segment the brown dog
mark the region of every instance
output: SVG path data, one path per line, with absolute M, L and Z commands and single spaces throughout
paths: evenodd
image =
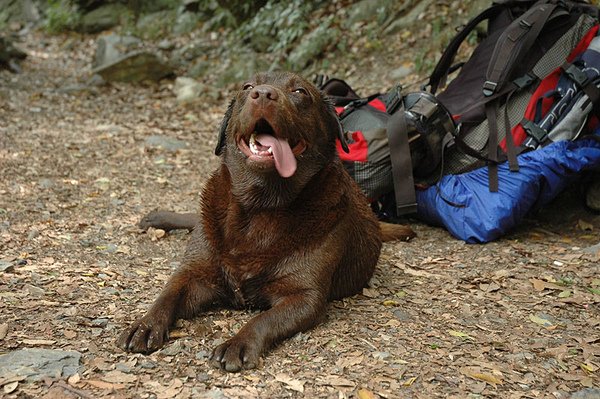
M 328 300 L 335 300 L 361 292 L 372 275 L 379 256 L 382 240 L 409 239 L 415 235 L 410 228 L 396 225 L 380 227 L 360 190 L 344 169 L 336 153 L 336 137 L 345 145 L 340 126 L 332 106 L 313 85 L 296 75 L 288 73 L 259 74 L 243 86 L 232 102 L 224 118 L 216 154 L 223 154 L 223 162 L 207 183 L 203 192 L 200 216 L 157 211 L 141 221 L 144 227 L 151 225 L 165 229 L 184 228 L 194 229 L 181 266 L 171 278 L 147 314 L 137 321 L 120 336 L 117 345 L 128 351 L 148 353 L 160 348 L 168 338 L 169 327 L 179 318 L 191 318 L 210 306 L 217 304 L 239 308 L 255 308 L 267 310 L 250 320 L 233 338 L 215 348 L 211 357 L 211 364 L 229 371 L 256 367 L 262 353 L 276 342 L 313 327 L 324 317 Z

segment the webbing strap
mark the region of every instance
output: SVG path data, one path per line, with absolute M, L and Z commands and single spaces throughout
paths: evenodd
M 515 146 L 514 139 L 512 133 L 512 127 L 510 123 L 509 112 L 509 108 L 511 101 L 512 95 L 516 92 L 511 92 L 507 97 L 505 104 L 504 111 L 505 141 L 506 139 L 506 151 L 509 168 L 510 172 L 515 172 L 519 171 L 519 166 L 517 156 L 517 151 Z
M 416 200 L 416 196 L 412 171 L 412 162 L 408 138 L 408 132 L 404 106 L 403 102 L 401 102 L 396 112 L 392 115 L 388 121 L 387 128 L 388 141 L 390 150 L 390 155 L 397 212 L 398 216 L 405 214 L 416 212 L 417 207 Z
M 539 35 L 540 32 L 558 5 L 559 4 L 548 4 L 544 3 L 535 5 L 512 23 L 501 35 L 495 47 L 489 64 L 483 89 L 484 95 L 489 96 L 495 93 L 495 91 L 501 89 L 514 68 L 527 53 Z
M 429 78 L 428 86 L 430 86 L 430 92 L 434 95 L 440 86 L 444 86 L 452 64 L 458 50 L 461 44 L 478 24 L 495 16 L 503 9 L 507 6 L 500 4 L 494 4 L 469 21 L 459 33 L 453 38 L 444 51 L 441 57 Z
M 488 122 L 489 137 L 488 140 L 488 158 L 491 162 L 488 165 L 488 170 L 489 188 L 490 192 L 498 192 L 498 130 L 497 121 L 498 107 L 497 102 L 493 102 L 486 104 L 485 109 Z

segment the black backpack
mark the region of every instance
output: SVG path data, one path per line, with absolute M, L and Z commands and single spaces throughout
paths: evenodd
M 590 74 L 578 58 L 590 45 L 598 30 L 600 8 L 581 1 L 508 0 L 497 1 L 470 21 L 450 42 L 421 92 L 403 93 L 400 84 L 384 94 L 361 97 L 342 80 L 317 76 L 316 84 L 332 98 L 344 129 L 348 132 L 349 154 L 339 151 L 342 161 L 373 204 L 375 210 L 388 212 L 390 202 L 398 216 L 416 211 L 415 188 L 434 184 L 442 175 L 463 173 L 485 165 L 489 168 L 489 191 L 498 191 L 497 164 L 508 161 L 511 171 L 518 172 L 518 154 L 553 141 L 553 131 L 559 127 L 563 130 L 571 126 L 561 121 L 577 119 L 579 131 L 586 131 L 592 115 L 597 115 L 600 93 L 600 79 Z M 480 42 L 466 62 L 454 65 L 454 58 L 462 42 L 482 21 L 488 21 L 487 37 Z M 579 94 L 568 98 L 570 106 L 560 88 L 566 85 Z M 572 106 L 582 95 L 590 106 Z M 440 92 L 450 74 L 458 70 L 457 76 Z M 563 138 L 564 134 L 554 134 L 554 138 Z M 565 117 L 576 112 L 576 118 Z

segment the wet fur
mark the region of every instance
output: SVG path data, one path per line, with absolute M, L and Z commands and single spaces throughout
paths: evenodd
M 273 344 L 316 325 L 323 319 L 328 301 L 360 293 L 372 276 L 382 245 L 382 230 L 358 187 L 345 171 L 336 153 L 335 140 L 341 137 L 339 123 L 331 105 L 312 84 L 293 74 L 277 73 L 255 76 L 253 86 L 267 85 L 278 93 L 278 101 L 260 101 L 250 98 L 247 89 L 238 92 L 225 114 L 216 151 L 222 158 L 222 163 L 209 179 L 203 192 L 200 215 L 154 212 L 143 219 L 142 226 L 194 229 L 181 264 L 146 315 L 132 324 L 118 339 L 118 345 L 128 351 L 148 353 L 161 348 L 168 338 L 168 329 L 177 319 L 194 317 L 210 306 L 264 309 L 230 339 L 214 349 L 210 361 L 212 365 L 230 371 L 256 367 L 260 357 Z M 239 150 L 236 143 L 247 132 L 252 120 L 266 114 L 279 137 L 306 141 L 307 149 L 297 158 L 298 168 L 292 177 L 283 179 L 274 169 L 254 164 Z M 386 239 L 407 239 L 415 235 L 408 227 L 396 226 L 383 229 Z M 294 91 L 298 86 L 307 91 L 307 97 L 298 97 Z

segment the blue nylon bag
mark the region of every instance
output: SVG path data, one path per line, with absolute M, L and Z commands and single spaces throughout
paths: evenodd
M 576 181 L 581 173 L 588 170 L 600 170 L 600 142 L 590 138 L 583 138 L 576 141 L 558 141 L 538 150 L 519 155 L 518 159 L 520 171 L 511 173 L 506 162 L 498 167 L 499 191 L 490 193 L 488 183 L 488 168 L 484 167 L 459 175 L 446 175 L 434 186 L 422 191 L 417 191 L 418 216 L 427 223 L 443 226 L 454 236 L 469 243 L 484 243 L 497 239 L 519 224 L 528 212 L 548 203 L 570 184 Z M 595 136 L 600 136 L 600 128 L 595 131 Z

